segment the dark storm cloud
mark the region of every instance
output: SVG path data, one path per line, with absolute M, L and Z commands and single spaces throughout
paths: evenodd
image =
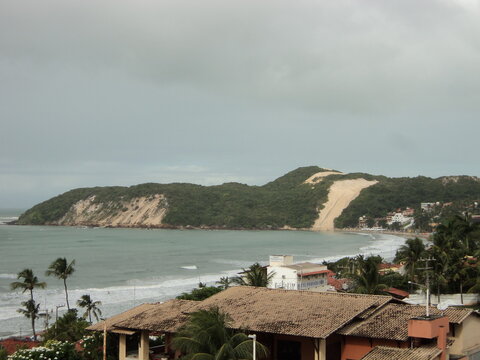
M 207 184 L 233 180 L 260 184 L 301 165 L 314 164 L 345 170 L 408 176 L 466 173 L 480 176 L 475 150 L 479 128 L 480 98 L 480 1 L 473 1 L 262 1 L 12 1 L 0 0 L 0 206 L 28 205 L 75 186 L 130 184 L 149 181 L 188 181 Z

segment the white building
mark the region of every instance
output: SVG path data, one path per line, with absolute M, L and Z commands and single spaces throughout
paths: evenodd
M 413 217 L 410 217 L 404 216 L 404 214 L 400 212 L 396 212 L 398 213 L 394 213 L 393 216 L 389 217 L 387 224 L 390 225 L 396 222 L 402 224 L 402 225 L 410 222 L 413 221 Z
M 326 266 L 307 262 L 295 264 L 293 262 L 293 256 L 289 255 L 274 255 L 270 257 L 269 265 L 267 268 L 267 275 L 273 274 L 272 278 L 268 287 L 271 288 L 281 288 L 289 290 L 300 290 L 323 291 L 330 290 L 332 287 L 327 284 L 327 276 L 329 271 Z

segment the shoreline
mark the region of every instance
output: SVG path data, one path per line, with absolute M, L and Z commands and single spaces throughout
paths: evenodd
M 179 226 L 163 224 L 159 225 L 109 225 L 87 224 L 76 224 L 72 225 L 60 224 L 17 224 L 15 220 L 11 222 L 0 224 L 1 225 L 26 226 L 43 226 L 52 227 L 83 228 L 121 229 L 166 230 L 217 230 L 240 231 L 304 231 L 326 233 L 334 232 L 347 233 L 383 234 L 390 235 L 394 235 L 406 238 L 412 238 L 417 237 L 427 241 L 429 241 L 433 233 L 414 233 L 398 231 L 380 230 L 382 231 L 372 230 L 367 230 L 355 228 L 335 228 L 332 230 L 317 230 L 312 227 L 308 228 L 294 228 L 287 225 L 280 227 L 251 228 L 235 227 L 213 226 L 199 226 L 183 225 Z
M 397 236 L 402 237 L 406 239 L 415 238 L 419 238 L 426 241 L 430 241 L 430 239 L 433 234 L 434 233 L 414 233 L 398 231 L 380 230 L 382 231 L 372 230 L 367 230 L 352 228 L 347 228 L 343 229 L 336 229 L 334 230 L 340 232 L 353 233 L 376 234 L 396 235 Z

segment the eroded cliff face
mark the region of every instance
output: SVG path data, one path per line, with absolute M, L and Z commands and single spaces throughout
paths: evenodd
M 55 225 L 78 226 L 98 226 L 121 227 L 162 227 L 162 222 L 168 207 L 168 202 L 164 195 L 160 194 L 156 194 L 148 197 L 139 197 L 133 198 L 127 201 L 103 202 L 95 202 L 95 195 L 74 204 L 62 218 L 54 223 Z

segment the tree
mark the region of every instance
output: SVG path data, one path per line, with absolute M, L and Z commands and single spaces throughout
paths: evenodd
M 480 233 L 478 225 L 472 223 L 468 216 L 462 216 L 456 215 L 449 218 L 437 227 L 433 239 L 432 252 L 436 260 L 435 276 L 440 278 L 441 284 L 450 292 L 460 291 L 461 297 L 463 302 L 464 285 L 467 291 L 469 286 L 475 286 L 478 272 L 468 263 L 468 259 L 473 255 L 479 255 L 478 252 L 480 245 Z M 439 291 L 439 284 L 437 284 L 437 291 Z
M 73 260 L 68 264 L 66 258 L 58 258 L 53 262 L 51 263 L 46 273 L 47 276 L 53 276 L 59 279 L 62 279 L 64 284 L 65 293 L 67 309 L 70 310 L 68 298 L 68 294 L 66 281 L 68 277 L 72 275 L 75 270 L 73 266 L 75 265 L 75 260 Z
M 415 281 L 415 277 L 417 269 L 417 264 L 425 253 L 425 246 L 422 240 L 418 238 L 412 239 L 407 239 L 404 246 L 403 244 L 397 251 L 394 261 L 399 262 L 404 262 L 404 265 L 409 277 L 409 281 Z
M 76 309 L 72 309 L 67 311 L 63 316 L 59 317 L 57 321 L 44 332 L 43 337 L 45 341 L 50 340 L 54 340 L 71 342 L 75 342 L 81 339 L 85 335 L 86 331 L 85 329 L 90 325 L 84 318 L 78 317 L 78 313 Z
M 193 289 L 191 292 L 185 292 L 175 298 L 178 298 L 176 299 L 187 300 L 202 301 L 203 300 L 222 291 L 222 288 L 218 287 L 208 286 L 204 286 L 206 287 L 201 287 Z
M 229 328 L 231 321 L 230 317 L 215 307 L 205 310 L 200 310 L 191 314 L 188 322 L 177 334 L 173 340 L 173 347 L 186 355 L 181 359 L 190 360 L 228 360 L 253 359 L 253 342 L 245 333 L 236 333 Z M 257 359 L 265 358 L 268 353 L 267 348 L 257 341 L 256 346 L 256 355 Z
M 85 311 L 83 315 L 82 315 L 84 319 L 89 318 L 89 322 L 92 323 L 92 313 L 98 322 L 99 318 L 102 314 L 101 310 L 97 307 L 102 304 L 101 301 L 92 301 L 92 300 L 89 294 L 86 294 L 81 296 L 81 298 L 77 301 L 77 305 L 80 307 L 85 308 Z
M 24 308 L 20 309 L 16 311 L 22 314 L 26 317 L 30 319 L 31 319 L 31 323 L 34 340 L 37 340 L 37 337 L 35 327 L 35 320 L 38 318 L 39 314 L 39 310 L 40 304 L 36 304 L 34 300 L 29 300 L 21 303 Z
M 219 285 L 222 289 L 226 289 L 230 287 L 232 283 L 232 279 L 227 276 L 228 277 L 222 277 L 215 283 Z
M 239 285 L 246 286 L 267 287 L 274 275 L 274 273 L 267 274 L 267 269 L 261 265 L 257 262 L 252 265 L 247 269 L 243 268 L 242 275 L 234 277 L 232 281 L 233 282 Z
M 370 256 L 365 258 L 361 255 L 356 258 L 357 262 L 357 273 L 353 274 L 353 278 L 356 283 L 356 286 L 353 292 L 357 293 L 368 294 L 382 294 L 383 290 L 388 287 L 387 285 L 380 283 L 380 276 L 378 271 L 378 267 L 382 262 L 382 258 L 379 256 Z
M 17 280 L 23 279 L 23 281 L 15 281 L 10 284 L 12 290 L 18 289 L 22 289 L 22 292 L 26 292 L 28 290 L 30 293 L 30 300 L 34 302 L 33 291 L 36 288 L 43 288 L 47 287 L 45 282 L 40 282 L 34 274 L 32 269 L 24 269 L 17 274 Z

